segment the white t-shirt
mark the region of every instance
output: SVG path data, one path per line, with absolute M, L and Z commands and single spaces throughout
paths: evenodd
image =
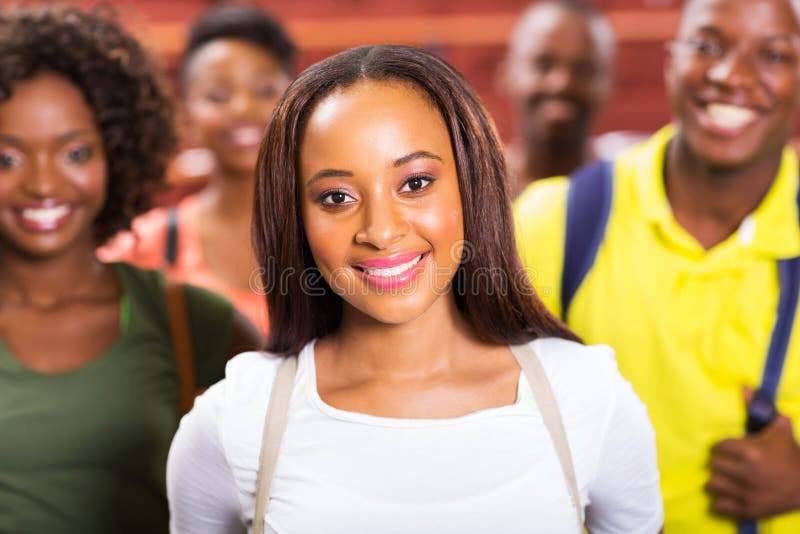
M 403 419 L 379 417 L 340 410 L 324 403 L 317 391 L 313 343 L 309 343 L 301 353 L 266 519 L 268 532 L 280 534 L 500 533 L 575 533 L 575 515 L 557 455 L 527 382 L 521 375 L 516 403 L 446 419 Z M 587 526 L 592 533 L 657 533 L 663 522 L 663 509 L 658 483 L 654 434 L 643 404 L 617 370 L 611 349 L 602 345 L 589 347 L 551 337 L 532 342 L 558 401 L 572 454 Z M 225 379 L 198 398 L 194 408 L 182 421 L 169 456 L 167 477 L 172 533 L 228 534 L 245 532 L 253 517 L 257 471 L 264 419 L 279 359 L 251 351 L 229 361 Z

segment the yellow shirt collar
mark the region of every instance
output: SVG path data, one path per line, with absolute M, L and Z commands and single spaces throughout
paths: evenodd
M 771 257 L 782 258 L 800 255 L 800 223 L 797 206 L 798 182 L 798 159 L 793 149 L 786 147 L 783 152 L 781 164 L 776 179 L 762 202 L 745 220 L 737 231 L 737 239 L 742 246 L 750 246 L 756 251 Z M 631 154 L 636 160 L 638 169 L 645 170 L 636 174 L 635 186 L 643 217 L 668 232 L 679 224 L 674 218 L 665 191 L 663 173 L 666 148 L 675 133 L 674 125 L 668 125 L 656 132 L 648 141 L 632 149 L 638 153 Z

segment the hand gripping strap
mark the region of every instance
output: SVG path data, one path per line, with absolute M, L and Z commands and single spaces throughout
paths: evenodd
M 795 319 L 800 287 L 800 257 L 778 260 L 777 265 L 780 290 L 776 319 L 771 336 L 770 343 L 763 372 L 761 385 L 755 393 L 747 411 L 746 431 L 749 435 L 758 432 L 768 425 L 776 415 L 775 400 Z M 758 521 L 741 521 L 738 526 L 738 534 L 756 534 L 758 530 Z M 797 204 L 800 217 L 800 192 L 798 192 Z
M 579 492 L 570 449 L 556 399 L 550 386 L 549 381 L 535 353 L 529 345 L 524 344 L 510 347 L 522 370 L 528 382 L 556 451 L 565 480 L 568 492 L 575 510 L 578 530 L 579 534 L 584 532 L 584 511 L 580 503 Z
M 254 516 L 253 521 L 253 534 L 263 534 L 265 527 L 265 518 L 270 500 L 271 488 L 283 435 L 286 427 L 289 404 L 297 370 L 298 355 L 292 355 L 285 358 L 281 363 L 276 374 L 271 393 L 265 420 L 259 462 Z
M 606 224 L 610 213 L 613 189 L 613 161 L 597 161 L 583 167 L 570 177 L 567 199 L 566 218 L 566 227 L 561 285 L 561 318 L 566 322 L 568 309 L 575 294 L 592 266 L 605 233 Z
M 780 285 L 780 293 L 776 320 L 772 333 L 761 385 L 754 395 L 752 401 L 748 407 L 746 429 L 748 434 L 757 433 L 770 423 L 776 414 L 775 399 L 780 380 L 795 317 L 800 287 L 800 258 L 796 257 L 777 261 Z M 739 523 L 738 534 L 755 534 L 759 531 L 757 521 L 744 521 Z

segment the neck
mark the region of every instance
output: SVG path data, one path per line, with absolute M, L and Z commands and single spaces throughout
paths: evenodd
M 443 294 L 435 304 L 418 318 L 400 325 L 390 325 L 378 322 L 346 305 L 343 314 L 341 326 L 332 340 L 338 366 L 350 367 L 356 375 L 375 377 L 410 378 L 427 376 L 451 368 L 465 345 L 472 336 L 452 297 Z
M 579 140 L 561 142 L 557 141 L 545 142 L 531 141 L 527 142 L 524 164 L 524 175 L 528 183 L 543 178 L 568 175 L 587 162 L 592 159 L 592 152 L 587 139 L 583 138 Z
M 673 212 L 678 220 L 692 235 L 708 248 L 721 241 L 736 230 L 745 218 L 756 209 L 769 191 L 779 170 L 782 156 L 782 148 L 755 161 L 733 169 L 713 167 L 702 161 L 695 155 L 684 141 L 676 137 L 668 148 L 665 173 L 665 190 Z
M 100 295 L 109 296 L 109 286 L 105 283 L 110 275 L 108 267 L 95 258 L 94 246 L 91 242 L 88 246 L 73 246 L 71 250 L 54 257 L 38 258 L 17 253 L 13 248 L 4 246 L 0 266 L 0 299 L 5 304 L 14 304 L 29 305 L 41 308 L 51 308 L 70 300 L 96 297 Z M 113 294 L 118 291 L 112 286 Z
M 228 173 L 224 174 L 220 173 L 212 176 L 208 184 L 199 195 L 201 202 L 207 209 L 211 209 L 217 214 L 227 218 L 249 220 L 254 197 L 255 180 L 251 173 L 246 176 Z

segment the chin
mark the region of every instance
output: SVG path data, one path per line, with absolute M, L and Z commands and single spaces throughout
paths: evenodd
M 764 149 L 760 150 L 758 144 L 744 139 L 728 139 L 710 138 L 704 135 L 687 136 L 686 145 L 690 153 L 708 168 L 722 170 L 733 170 L 745 166 L 758 159 L 760 153 L 764 153 Z
M 726 171 L 727 170 L 732 171 L 745 166 L 754 160 L 754 157 L 747 157 L 740 152 L 719 150 L 717 151 L 708 151 L 699 153 L 700 158 L 708 168 L 716 170 Z
M 251 174 L 255 177 L 255 171 L 258 159 L 258 152 L 257 150 L 253 153 L 247 154 L 243 154 L 239 157 L 229 157 L 224 160 L 221 160 L 221 166 L 230 173 L 239 176 L 247 175 Z
M 355 309 L 358 314 L 377 323 L 389 326 L 397 326 L 412 322 L 423 316 L 432 306 L 436 299 L 432 302 L 427 299 L 391 296 L 381 297 L 374 297 L 374 299 L 382 299 L 384 302 L 349 302 L 348 304 Z

